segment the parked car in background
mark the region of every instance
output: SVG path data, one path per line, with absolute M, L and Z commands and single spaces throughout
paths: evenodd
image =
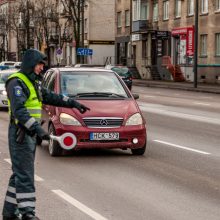
M 146 132 L 146 125 L 145 120 L 136 101 L 139 96 L 131 93 L 121 78 L 114 72 L 109 70 L 94 68 L 54 68 L 47 71 L 44 77 L 42 86 L 46 87 L 48 90 L 74 98 L 91 109 L 84 114 L 79 113 L 78 109 L 74 109 L 44 105 L 43 108 L 42 118 L 45 122 L 42 126 L 51 134 L 59 136 L 67 132 L 73 133 L 77 138 L 77 143 L 74 149 L 95 148 L 106 148 L 111 149 L 115 148 L 126 149 L 130 149 L 134 155 L 141 155 L 145 153 L 147 139 Z M 50 155 L 55 156 L 61 155 L 63 151 L 58 142 L 51 140 L 49 144 L 49 151 Z
M 12 69 L 8 70 L 0 71 L 0 105 L 1 109 L 3 107 L 8 107 L 7 93 L 5 87 L 5 82 L 6 82 L 8 78 L 11 74 L 16 72 L 16 70 L 13 70 Z
M 0 66 L 8 66 L 10 68 L 14 68 L 14 66 L 15 62 L 13 61 L 4 61 L 0 63 Z
M 117 73 L 123 80 L 129 89 L 130 91 L 132 88 L 132 75 L 129 69 L 125 66 L 116 66 L 108 65 L 104 68 L 109 69 Z
M 21 62 L 15 62 L 14 67 L 14 68 L 19 69 L 21 68 Z
M 10 69 L 9 66 L 1 65 L 0 66 L 0 71 Z

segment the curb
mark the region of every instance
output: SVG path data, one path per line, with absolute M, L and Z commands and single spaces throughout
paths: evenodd
M 152 84 L 145 82 L 146 83 L 137 82 L 133 82 L 133 85 L 137 86 L 141 86 L 155 88 L 160 88 L 171 89 L 178 90 L 191 91 L 205 93 L 220 94 L 220 89 L 219 91 L 207 89 L 208 90 L 201 88 L 196 88 L 182 87 L 178 87 L 171 85 L 156 84 Z

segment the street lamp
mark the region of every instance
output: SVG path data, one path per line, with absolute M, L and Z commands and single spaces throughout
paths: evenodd
M 195 0 L 195 32 L 194 47 L 194 68 L 193 66 L 194 72 L 194 88 L 197 88 L 197 78 L 198 62 L 198 20 L 199 8 L 199 4 L 198 0 Z

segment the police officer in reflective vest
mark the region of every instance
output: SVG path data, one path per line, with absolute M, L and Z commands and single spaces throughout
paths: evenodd
M 13 173 L 9 181 L 8 189 L 6 194 L 3 212 L 3 220 L 14 220 L 18 219 L 27 220 L 35 220 L 40 219 L 35 216 L 35 203 L 36 199 L 35 195 L 34 176 L 34 165 L 36 145 L 36 136 L 39 136 L 43 140 L 49 140 L 50 138 L 48 133 L 43 130 L 40 124 L 42 103 L 45 104 L 73 108 L 77 108 L 82 114 L 91 109 L 83 105 L 73 99 L 47 91 L 46 89 L 40 87 L 41 73 L 45 64 L 46 56 L 34 49 L 30 49 L 26 51 L 23 59 L 21 69 L 18 73 L 12 74 L 6 82 L 6 88 L 8 96 L 9 106 L 10 121 L 8 139 L 9 137 L 9 150 L 12 163 L 12 171 Z

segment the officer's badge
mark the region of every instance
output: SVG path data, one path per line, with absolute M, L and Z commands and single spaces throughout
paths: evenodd
M 22 92 L 23 94 L 22 89 L 20 86 L 16 86 L 14 89 L 15 96 L 19 97 L 22 96 Z

